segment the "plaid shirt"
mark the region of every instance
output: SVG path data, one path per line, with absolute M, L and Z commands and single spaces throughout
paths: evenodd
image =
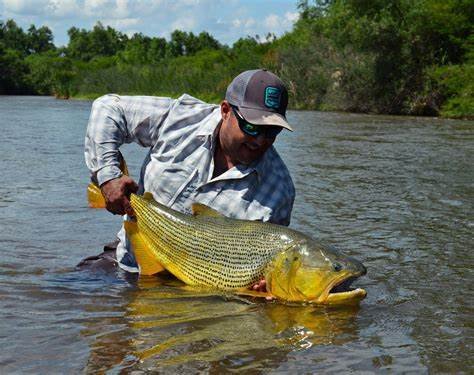
M 289 225 L 295 192 L 293 182 L 285 165 L 274 148 L 269 148 L 262 158 L 247 166 L 239 165 L 212 179 L 214 167 L 213 157 L 217 133 L 221 119 L 220 106 L 205 103 L 186 94 L 177 99 L 143 96 L 129 96 L 107 95 L 97 99 L 93 104 L 85 140 L 85 154 L 86 164 L 100 185 L 107 181 L 122 176 L 119 166 L 118 151 L 121 144 L 135 142 L 150 149 L 142 167 L 139 192 L 150 191 L 158 202 L 181 212 L 190 213 L 192 202 L 203 203 L 232 218 L 267 221 L 283 225 Z M 123 228 L 118 235 L 121 242 L 117 249 L 117 258 L 121 267 L 129 272 L 139 272 Z

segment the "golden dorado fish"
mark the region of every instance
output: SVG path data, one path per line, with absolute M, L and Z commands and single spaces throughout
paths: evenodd
M 342 304 L 357 303 L 367 295 L 364 289 L 350 289 L 349 285 L 353 280 L 366 273 L 365 267 L 357 260 L 343 256 L 335 249 L 325 246 L 304 234 L 283 226 L 263 222 L 231 219 L 206 206 L 199 204 L 193 204 L 193 215 L 184 214 L 171 209 L 155 201 L 149 192 L 142 197 L 132 193 L 130 201 L 136 216 L 136 222 L 125 221 L 125 229 L 130 240 L 141 274 L 151 275 L 165 269 L 188 285 L 210 287 L 235 291 L 245 291 L 264 277 L 268 294 L 281 300 L 310 302 L 320 304 Z

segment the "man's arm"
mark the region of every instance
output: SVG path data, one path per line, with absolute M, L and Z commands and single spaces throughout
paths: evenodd
M 138 186 L 130 177 L 123 175 L 120 169 L 119 148 L 122 144 L 135 142 L 145 147 L 151 147 L 157 140 L 160 126 L 166 118 L 174 100 L 169 98 L 158 98 L 158 97 L 105 95 L 94 101 L 88 124 L 85 141 L 85 157 L 87 166 L 98 182 L 106 201 L 107 209 L 114 214 L 134 214 L 128 198 L 131 192 L 136 192 Z
M 294 202 L 294 194 L 288 197 L 285 200 L 282 205 L 277 208 L 273 214 L 270 220 L 270 222 L 281 225 L 285 226 L 289 226 Z

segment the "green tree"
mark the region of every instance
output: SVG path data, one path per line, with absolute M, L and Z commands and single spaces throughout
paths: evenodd
M 0 40 L 3 44 L 5 48 L 15 50 L 24 55 L 28 54 L 28 37 L 24 32 L 22 28 L 17 25 L 14 20 L 11 19 L 6 22 L 0 21 Z
M 365 72 L 373 74 L 365 94 L 369 102 L 373 103 L 371 111 L 387 113 L 435 113 L 438 106 L 437 97 L 430 82 L 428 73 L 432 66 L 459 62 L 464 58 L 466 37 L 472 32 L 474 2 L 467 0 L 376 0 L 372 1 L 350 0 L 334 0 L 330 1 L 299 1 L 301 19 L 297 23 L 293 32 L 304 30 L 304 37 L 315 42 L 322 37 L 331 42 L 337 55 L 348 49 L 367 58 L 367 62 L 372 61 L 372 69 L 368 64 Z M 346 86 L 340 84 L 339 89 L 342 95 L 347 95 L 343 91 Z M 341 71 L 342 77 L 352 76 L 346 71 Z M 352 66 L 346 66 L 350 71 Z
M 73 27 L 68 30 L 69 39 L 67 54 L 72 58 L 84 61 L 89 61 L 95 57 L 112 56 L 123 50 L 128 38 L 123 34 L 115 30 L 109 26 L 105 28 L 99 21 L 90 31 Z
M 147 59 L 151 64 L 156 63 L 164 59 L 167 54 L 168 46 L 166 39 L 157 37 L 151 39 L 150 45 L 148 51 L 148 55 Z
M 53 43 L 53 35 L 51 30 L 47 27 L 43 26 L 37 29 L 33 24 L 29 27 L 27 35 L 28 51 L 30 53 L 41 53 L 56 49 Z
M 24 61 L 22 52 L 6 47 L 4 43 L 0 40 L 0 94 L 16 94 L 29 93 L 30 91 L 24 81 L 24 78 L 27 72 L 27 65 Z
M 197 35 L 193 34 L 195 33 L 176 30 L 171 33 L 171 39 L 169 43 L 169 52 L 171 56 L 176 57 L 176 56 L 193 55 L 202 50 L 207 49 L 213 50 L 218 49 L 222 47 L 220 43 L 208 33 L 204 31 Z
M 207 32 L 206 31 L 202 31 L 197 37 L 197 41 L 196 43 L 195 50 L 191 53 L 195 53 L 199 51 L 207 49 L 210 50 L 217 50 L 222 48 L 222 45 L 213 37 Z
M 136 33 L 126 41 L 125 48 L 121 51 L 119 53 L 120 60 L 126 63 L 142 65 L 149 62 L 149 51 L 151 47 L 152 38 L 145 36 L 141 33 Z

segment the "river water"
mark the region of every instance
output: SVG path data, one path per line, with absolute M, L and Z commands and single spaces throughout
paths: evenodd
M 340 248 L 365 263 L 369 273 L 355 284 L 366 289 L 369 294 L 359 307 L 331 309 L 306 306 L 294 306 L 238 298 L 230 295 L 196 293 L 185 288 L 177 280 L 152 277 L 133 278 L 123 274 L 78 272 L 73 268 L 82 258 L 99 253 L 103 244 L 113 239 L 121 220 L 103 210 L 88 209 L 86 201 L 87 170 L 83 158 L 83 142 L 91 101 L 62 101 L 47 97 L 0 97 L 0 167 L 2 179 L 0 186 L 0 373 L 78 373 L 205 372 L 216 373 L 236 371 L 257 372 L 354 372 L 473 373 L 473 339 L 474 123 L 465 121 L 310 112 L 290 112 L 288 116 L 296 131 L 280 135 L 276 146 L 292 172 L 297 191 L 291 226 Z M 138 171 L 146 150 L 134 145 L 126 147 L 124 153 L 132 173 Z

